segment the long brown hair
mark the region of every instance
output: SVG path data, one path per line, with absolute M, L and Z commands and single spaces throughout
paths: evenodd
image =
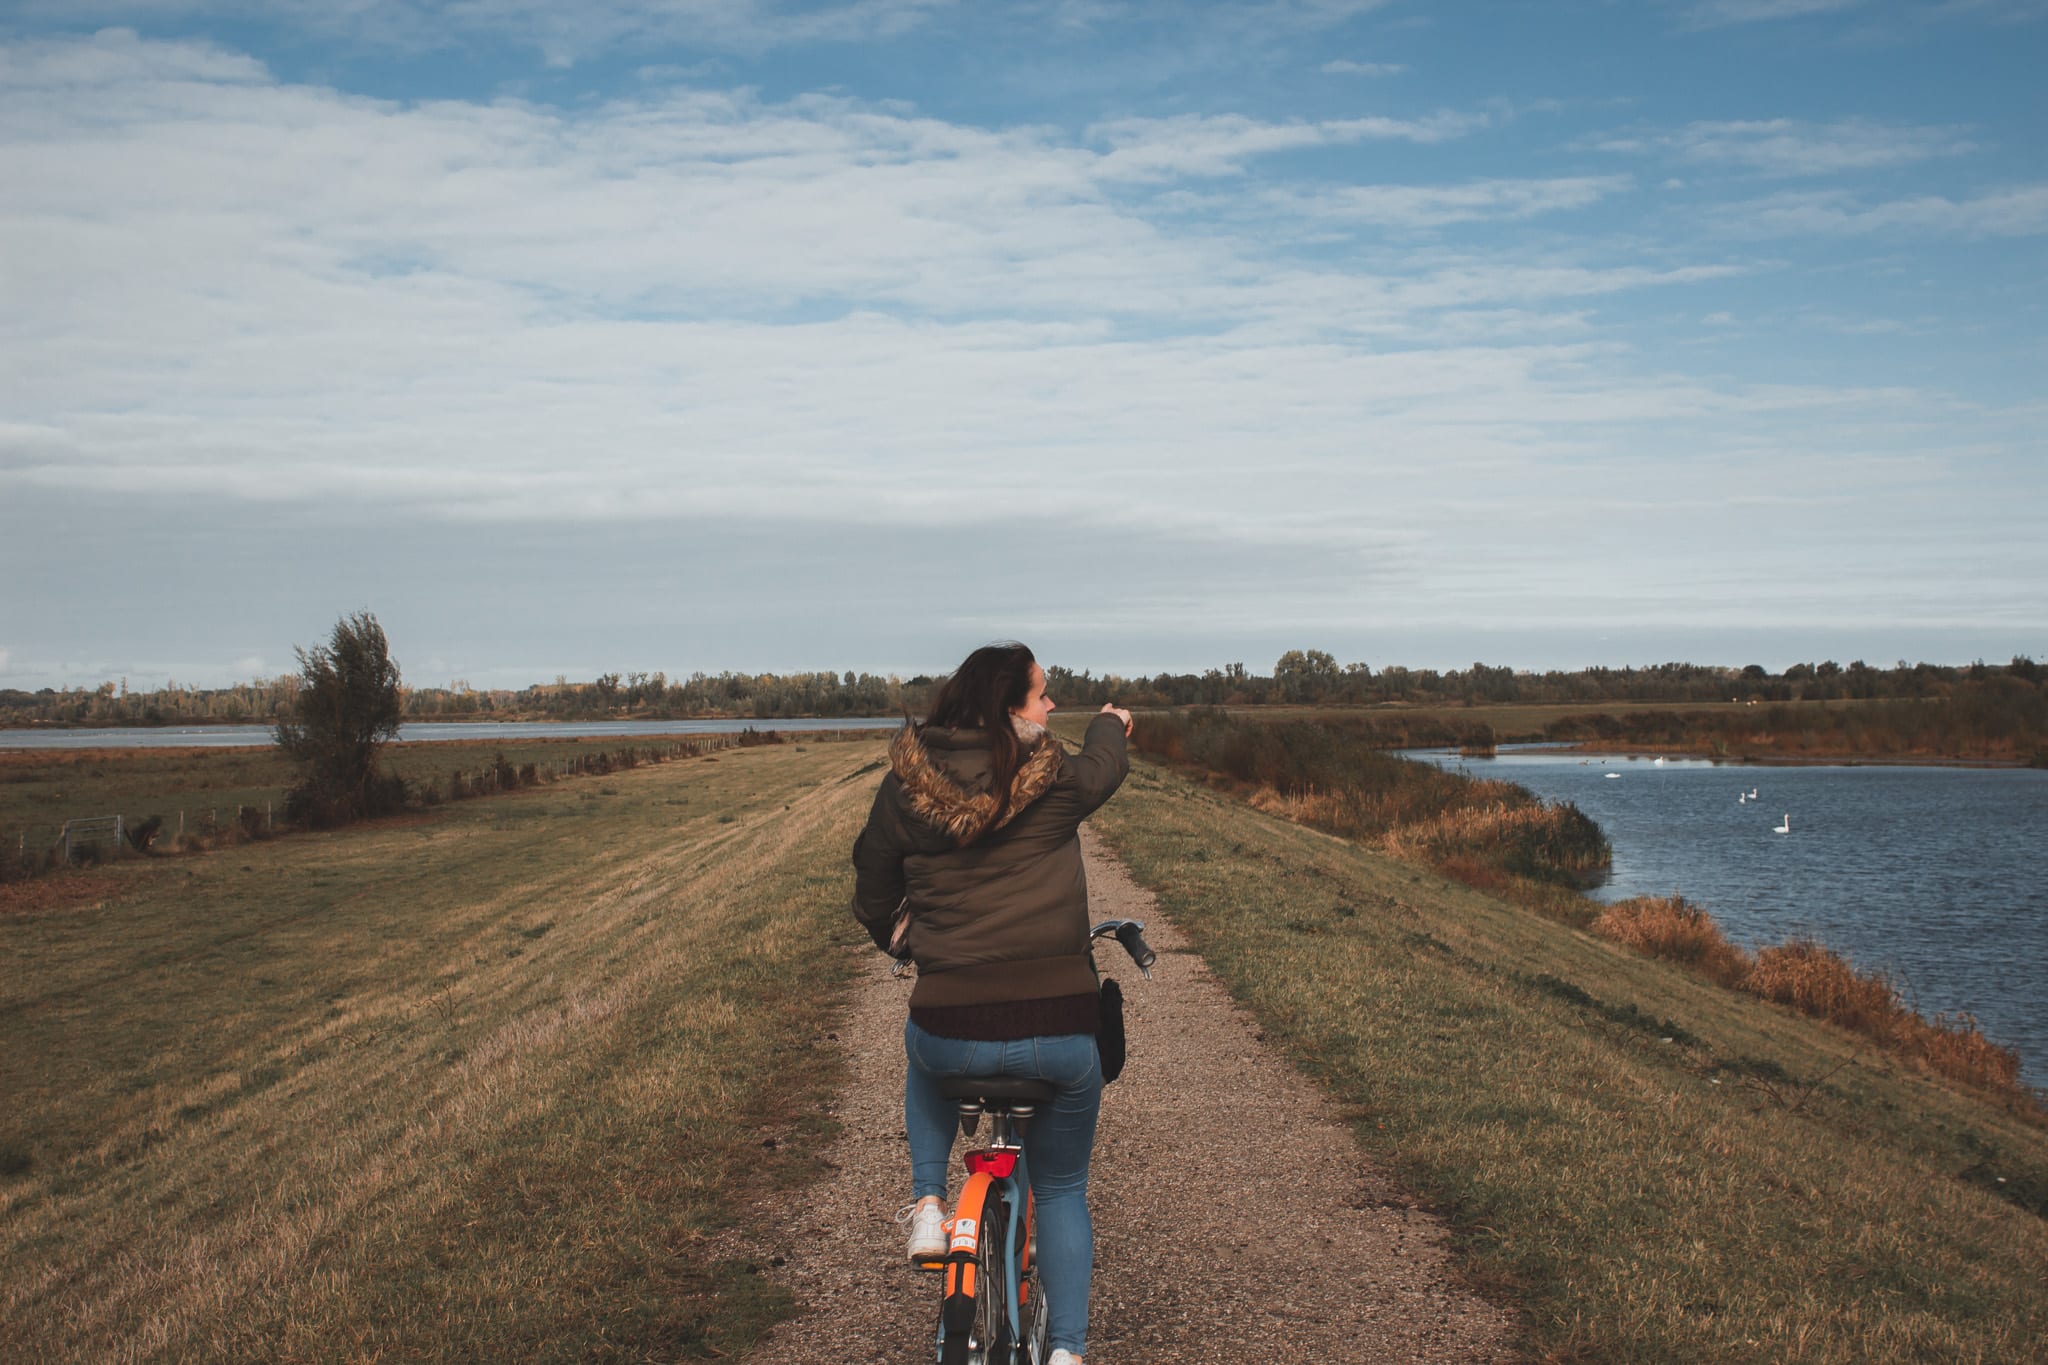
M 999 802 L 996 819 L 999 824 L 1008 813 L 1011 787 L 1026 753 L 1012 726 L 1012 711 L 1023 704 L 1030 694 L 1035 656 L 1027 646 L 1013 641 L 989 644 L 973 651 L 943 684 L 930 706 L 926 724 L 984 730 L 989 738 L 992 790 Z

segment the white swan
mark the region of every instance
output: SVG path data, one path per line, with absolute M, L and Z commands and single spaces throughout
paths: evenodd
M 1758 789 L 1753 786 L 1748 793 L 1748 798 L 1751 800 L 1755 800 L 1759 799 L 1758 794 Z
M 1789 813 L 1784 814 L 1783 823 L 1773 827 L 1773 832 L 1781 834 L 1788 834 L 1790 829 L 1789 820 Z
M 1608 779 L 1618 779 L 1621 775 L 1616 772 L 1607 772 L 1603 776 Z

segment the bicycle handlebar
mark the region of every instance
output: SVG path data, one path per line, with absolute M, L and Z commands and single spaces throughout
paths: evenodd
M 1157 954 L 1143 938 L 1143 921 L 1126 920 L 1108 920 L 1094 926 L 1090 938 L 1114 937 L 1124 948 L 1145 978 L 1150 979 L 1150 966 L 1156 962 Z

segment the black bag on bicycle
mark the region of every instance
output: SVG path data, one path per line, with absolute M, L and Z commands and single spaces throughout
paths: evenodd
M 1123 993 L 1115 979 L 1104 977 L 1100 983 L 1099 994 L 1100 1013 L 1096 1038 L 1104 1083 L 1115 1081 L 1123 1070 L 1126 1059 L 1126 1043 Z

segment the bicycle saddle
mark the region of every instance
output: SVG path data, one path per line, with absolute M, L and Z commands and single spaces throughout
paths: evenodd
M 1057 1092 L 1054 1084 L 1037 1078 L 992 1076 L 947 1078 L 940 1079 L 941 1094 L 946 1098 L 955 1101 L 980 1101 L 986 1106 L 1006 1106 L 1013 1103 L 1046 1104 L 1053 1100 Z

